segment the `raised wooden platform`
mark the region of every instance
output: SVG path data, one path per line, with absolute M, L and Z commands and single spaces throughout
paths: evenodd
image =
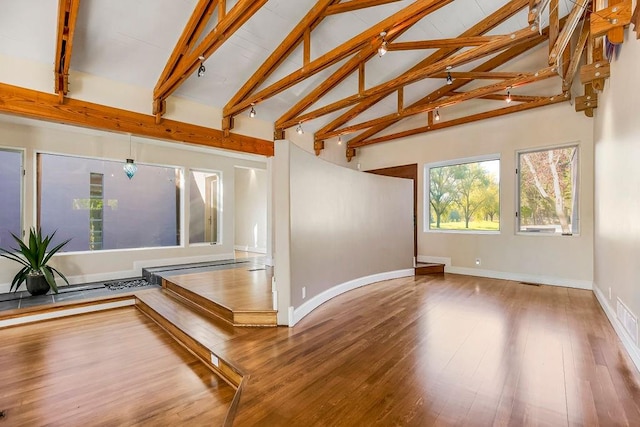
M 415 270 L 414 274 L 417 275 L 442 274 L 443 274 L 445 265 L 436 263 L 417 263 L 414 269 Z
M 200 425 L 223 425 L 235 398 L 236 388 L 231 386 L 178 344 L 150 319 L 132 306 L 97 312 L 85 313 L 80 317 L 59 318 L 0 329 L 0 358 L 3 368 L 0 374 L 3 391 L 0 397 L 0 425 L 15 426 L 60 425 Z M 18 319 L 50 313 L 60 315 L 65 309 L 40 306 L 24 316 L 13 316 L 6 319 Z M 93 304 L 83 304 L 84 308 L 101 305 L 115 301 L 104 300 Z M 66 309 L 81 307 L 77 304 L 66 305 Z
M 273 300 L 271 282 L 272 273 L 271 268 L 252 268 L 248 267 L 209 271 L 189 274 L 175 275 L 163 278 L 162 283 L 163 288 L 193 303 L 234 326 L 277 326 L 277 311 L 273 309 Z

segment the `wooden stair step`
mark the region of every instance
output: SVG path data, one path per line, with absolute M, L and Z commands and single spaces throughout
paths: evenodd
M 414 269 L 414 274 L 417 275 L 440 274 L 443 274 L 445 265 L 437 263 L 417 263 Z
M 213 351 L 216 345 L 222 344 L 248 332 L 242 328 L 236 328 L 221 319 L 207 315 L 185 304 L 165 290 L 157 289 L 150 289 L 136 293 L 136 306 L 173 336 L 179 342 L 196 355 L 215 372 L 235 387 L 239 386 L 243 376 L 242 370 Z
M 234 310 L 228 307 L 223 304 L 205 297 L 168 279 L 163 278 L 162 283 L 163 288 L 200 307 L 215 316 L 235 326 L 277 326 L 277 311 L 273 310 Z

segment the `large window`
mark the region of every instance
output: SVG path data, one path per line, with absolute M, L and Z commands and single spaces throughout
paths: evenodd
M 123 162 L 46 154 L 38 154 L 38 224 L 46 234 L 57 230 L 56 239 L 72 239 L 64 251 L 82 251 L 169 246 L 180 245 L 179 225 L 180 199 L 180 169 L 139 164 L 136 175 L 130 180 L 123 171 Z
M 220 222 L 219 218 L 220 204 L 219 200 L 220 196 L 221 181 L 219 172 L 213 172 L 192 170 L 190 173 L 190 183 L 189 187 L 190 191 L 189 200 L 190 211 L 189 218 L 189 244 L 206 243 L 211 244 L 220 243 Z
M 534 151 L 522 152 L 518 154 L 519 206 L 517 214 L 518 220 L 518 228 L 520 232 L 570 235 L 579 233 L 578 196 L 578 146 L 570 146 Z
M 1 199 L 0 208 L 0 247 L 7 249 L 14 246 L 15 242 L 11 236 L 12 233 L 18 236 L 22 236 L 22 214 L 22 153 L 18 151 L 0 149 L 0 195 Z
M 499 197 L 499 160 L 496 155 L 487 158 L 466 160 L 429 165 L 425 166 L 425 175 L 427 182 L 425 188 L 429 189 L 428 202 L 428 218 L 429 230 L 466 231 L 498 231 L 500 210 Z

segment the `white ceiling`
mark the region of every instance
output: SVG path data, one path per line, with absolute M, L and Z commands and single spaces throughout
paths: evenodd
M 70 69 L 150 89 L 154 86 L 198 0 L 81 0 Z M 205 63 L 208 72 L 201 78 L 192 75 L 175 94 L 208 105 L 222 108 L 314 4 L 316 0 L 270 0 Z M 28 59 L 47 64 L 54 64 L 56 31 L 57 0 L 0 0 L 0 54 Z M 397 41 L 407 41 L 455 37 L 508 2 L 508 0 L 456 0 L 421 20 Z M 406 0 L 352 12 L 329 16 L 312 32 L 312 58 L 317 57 L 413 2 Z M 399 75 L 433 51 L 392 51 L 382 58 L 374 57 L 366 64 L 366 86 L 370 87 Z M 289 89 L 260 105 L 260 118 L 273 121 L 339 67 L 339 63 Z M 316 104 L 312 109 L 353 94 L 357 89 L 357 77 L 352 76 Z M 442 85 L 442 81 L 431 79 L 409 86 L 404 94 L 407 102 L 418 99 L 421 95 Z M 300 67 L 302 60 L 301 48 L 297 50 L 265 84 L 273 82 Z M 526 9 L 494 30 L 489 34 L 505 34 L 527 26 Z M 356 121 L 361 121 L 395 110 L 395 98 L 390 97 Z M 309 130 L 323 125 L 331 119 L 331 115 L 311 122 Z M 570 0 L 561 0 L 560 16 L 566 16 L 571 5 Z M 457 70 L 469 69 L 475 64 L 469 64 Z M 227 0 L 228 8 L 238 1 Z

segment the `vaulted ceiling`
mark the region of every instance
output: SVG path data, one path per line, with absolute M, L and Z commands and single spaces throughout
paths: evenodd
M 223 110 L 222 127 L 226 137 L 233 135 L 234 117 L 254 110 L 260 119 L 274 122 L 276 139 L 299 127 L 314 134 L 318 153 L 326 139 L 344 139 L 348 158 L 355 148 L 465 123 L 575 99 L 576 107 L 589 115 L 597 104 L 597 92 L 608 73 L 608 62 L 604 59 L 602 35 L 615 42 L 631 19 L 631 0 L 609 0 L 609 6 L 588 0 L 108 0 L 20 0 L 0 0 L 0 54 L 53 64 L 56 77 L 52 89 L 63 103 L 68 92 L 68 74 L 78 71 L 153 90 L 148 109 L 158 126 L 164 121 L 165 99 L 175 95 Z M 571 90 L 577 74 L 584 86 Z M 379 50 L 384 43 L 387 51 L 383 56 Z M 207 71 L 198 77 L 201 64 Z

